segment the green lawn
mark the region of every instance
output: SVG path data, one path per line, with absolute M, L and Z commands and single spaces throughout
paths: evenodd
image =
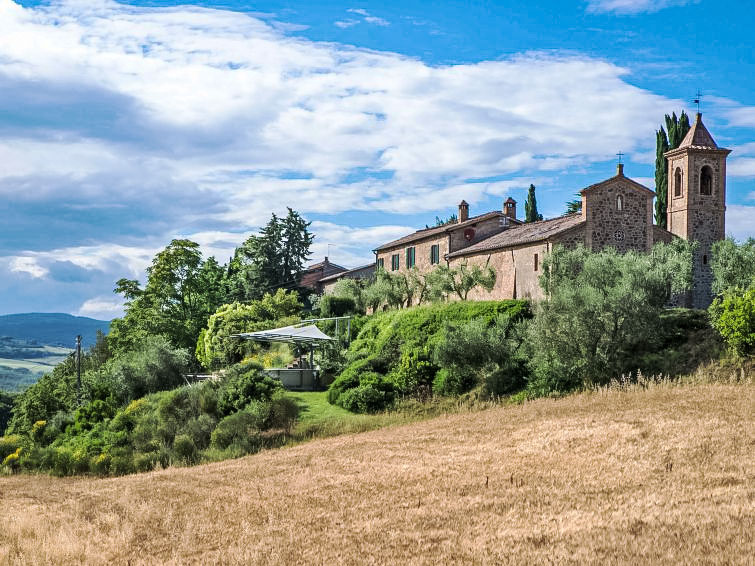
M 459 404 L 456 399 L 452 400 L 442 399 L 435 402 L 423 403 L 412 401 L 401 403 L 392 410 L 375 414 L 355 414 L 335 405 L 331 405 L 327 399 L 327 392 L 287 392 L 288 396 L 296 400 L 300 409 L 297 423 L 292 432 L 293 439 L 299 441 L 309 440 L 313 438 L 326 437 L 377 429 L 388 426 L 408 423 L 459 410 L 469 410 L 469 408 Z

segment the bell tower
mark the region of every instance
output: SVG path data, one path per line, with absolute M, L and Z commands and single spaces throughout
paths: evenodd
M 693 287 L 686 306 L 697 308 L 707 308 L 713 299 L 711 288 L 713 277 L 710 265 L 712 244 L 725 238 L 726 159 L 731 150 L 718 147 L 702 121 L 702 115 L 698 111 L 695 121 L 679 147 L 665 153 L 668 165 L 667 225 L 670 232 L 686 240 L 699 243 L 693 258 Z

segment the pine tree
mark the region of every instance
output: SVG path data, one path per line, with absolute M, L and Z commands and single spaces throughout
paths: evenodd
M 538 213 L 535 192 L 535 187 L 532 183 L 529 188 L 528 194 L 527 198 L 525 202 L 525 222 L 533 222 L 544 219 L 542 215 Z
M 689 116 L 683 110 L 678 119 L 674 112 L 671 116 L 665 115 L 666 131 L 662 126 L 656 133 L 656 167 L 655 171 L 656 193 L 655 218 L 656 224 L 664 228 L 668 227 L 666 213 L 667 207 L 668 165 L 663 153 L 676 148 L 680 145 L 690 128 Z

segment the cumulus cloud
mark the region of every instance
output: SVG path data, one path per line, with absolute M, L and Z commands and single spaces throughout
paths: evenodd
M 79 316 L 84 316 L 101 320 L 110 320 L 123 315 L 123 302 L 111 297 L 96 297 L 85 301 L 75 313 Z
M 649 13 L 656 12 L 669 7 L 683 6 L 694 2 L 698 0 L 588 0 L 587 5 L 587 11 L 595 13 L 614 13 L 623 15 L 630 14 Z
M 375 211 L 410 215 L 447 209 L 463 198 L 480 206 L 552 173 L 611 159 L 618 148 L 634 156 L 650 151 L 658 116 L 681 103 L 629 84 L 627 69 L 607 61 L 574 53 L 526 53 L 479 63 L 433 66 L 415 58 L 291 36 L 288 27 L 242 13 L 188 6 L 162 8 L 129 6 L 105 0 L 59 1 L 30 8 L 0 0 L 0 195 L 7 211 L 0 250 L 10 276 L 49 282 L 54 275 L 85 285 L 80 269 L 96 271 L 96 278 L 140 277 L 152 256 L 178 234 L 201 238 L 204 251 L 224 261 L 235 246 L 271 216 L 291 206 L 306 216 L 336 215 L 335 230 L 352 235 L 351 243 L 343 244 L 344 263 L 361 264 L 371 248 L 406 231 L 402 221 L 391 222 L 385 234 L 351 226 L 350 213 Z M 379 26 L 390 23 L 362 9 L 351 9 L 348 19 Z M 322 242 L 334 239 L 327 224 L 319 224 L 315 253 L 323 256 Z

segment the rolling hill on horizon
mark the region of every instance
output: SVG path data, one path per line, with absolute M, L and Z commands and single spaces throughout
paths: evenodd
M 110 322 L 62 313 L 20 313 L 14 314 L 0 315 L 0 337 L 10 337 L 15 339 L 38 344 L 73 348 L 75 343 L 75 337 L 81 334 L 83 348 L 95 344 L 97 329 L 107 334 Z
M 82 338 L 82 345 L 85 349 L 95 344 L 98 329 L 107 334 L 110 322 L 62 313 L 21 313 L 19 314 L 0 315 L 0 390 L 19 391 L 37 381 L 40 377 L 66 358 L 74 349 L 76 336 L 80 334 Z

